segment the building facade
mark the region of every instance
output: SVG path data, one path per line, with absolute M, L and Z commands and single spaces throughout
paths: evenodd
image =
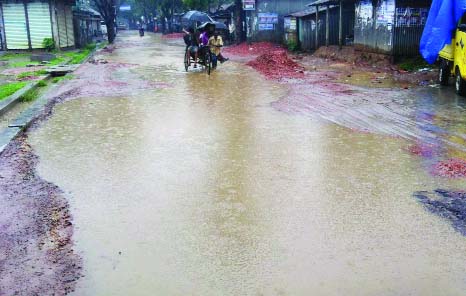
M 75 6 L 73 11 L 74 17 L 74 24 L 75 46 L 78 48 L 82 48 L 91 43 L 93 43 L 103 39 L 104 38 L 103 33 L 101 27 L 102 18 L 100 14 L 96 11 L 88 6 L 78 5 Z
M 245 11 L 245 18 L 247 37 L 255 41 L 265 41 L 282 42 L 285 33 L 284 22 L 284 18 L 291 13 L 303 10 L 310 1 L 308 0 L 296 0 L 292 1 L 286 0 L 256 0 L 255 10 L 251 11 Z
M 388 54 L 395 56 L 410 56 L 419 54 L 419 44 L 420 40 L 432 1 L 428 0 L 361 0 L 356 3 L 356 17 L 354 27 L 354 43 L 356 47 L 364 50 Z
M 62 48 L 75 47 L 74 36 L 73 15 L 72 8 L 73 2 L 68 0 L 0 0 L 1 30 L 1 45 L 3 50 L 27 50 L 44 48 L 42 44 L 45 38 L 53 38 L 57 47 Z
M 355 6 L 353 1 L 347 0 L 343 1 L 325 0 L 320 0 L 308 5 L 309 8 L 303 11 L 291 15 L 297 17 L 299 47 L 305 51 L 311 51 L 315 50 L 321 46 L 336 45 L 349 45 L 353 44 L 354 34 Z

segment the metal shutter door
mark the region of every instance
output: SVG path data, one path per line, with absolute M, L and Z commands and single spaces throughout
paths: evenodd
M 58 1 L 56 9 L 57 15 L 57 21 L 59 36 L 59 41 L 58 39 L 59 47 L 62 48 L 67 47 L 67 39 L 66 24 L 66 20 L 64 7 L 63 3 L 59 2 Z
M 70 47 L 75 45 L 74 36 L 74 31 L 73 18 L 73 14 L 71 6 L 67 6 L 69 5 L 65 6 L 66 23 L 67 33 L 67 46 Z
M 52 38 L 51 22 L 49 4 L 47 3 L 35 2 L 27 4 L 28 15 L 30 31 L 31 43 L 32 48 L 43 48 L 42 43 L 45 38 Z
M 7 45 L 7 49 L 28 49 L 29 47 L 26 23 L 24 4 L 20 3 L 4 3 L 2 7 L 3 7 L 3 12 L 5 32 L 5 36 Z

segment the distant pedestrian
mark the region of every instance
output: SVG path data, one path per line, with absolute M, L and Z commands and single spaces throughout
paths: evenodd
M 145 25 L 141 23 L 138 23 L 138 29 L 140 37 L 143 37 L 144 35 Z

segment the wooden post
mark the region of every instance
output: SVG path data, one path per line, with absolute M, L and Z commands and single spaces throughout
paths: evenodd
M 56 11 L 56 5 L 55 1 L 51 0 L 49 0 L 49 5 L 51 20 L 52 32 L 52 36 L 55 42 L 55 46 L 57 51 L 61 51 L 60 45 L 59 34 L 58 21 Z
M 27 2 L 28 1 L 24 0 L 23 4 L 24 6 L 25 14 L 26 28 L 27 32 L 28 46 L 30 50 L 32 50 L 31 35 L 30 33 L 29 18 L 27 6 Z
M 397 38 L 395 27 L 396 29 L 397 23 L 397 21 L 396 12 L 395 15 L 392 27 L 391 42 L 391 58 L 390 60 L 393 65 L 395 62 L 395 53 L 396 55 L 395 48 L 395 43 Z M 397 4 L 396 1 L 396 0 L 395 1 L 395 8 Z
M 3 6 L 1 2 L 0 5 L 0 23 L 1 29 L 0 27 L 1 41 L 1 50 L 5 50 L 7 49 L 5 31 L 5 26 L 3 16 Z
M 316 40 L 315 41 L 315 49 L 317 50 L 319 46 L 319 29 L 318 27 L 319 19 L 318 15 L 319 11 L 319 7 L 320 6 L 316 5 L 316 20 L 315 31 L 316 29 L 315 36 Z
M 235 24 L 236 30 L 235 28 L 236 37 L 235 35 L 236 40 L 235 40 L 237 44 L 238 44 L 243 41 L 243 17 L 242 13 L 243 13 L 242 5 L 242 1 L 240 0 L 235 0 L 235 11 L 236 17 Z
M 342 23 L 342 15 L 343 5 L 342 0 L 339 0 L 339 48 L 341 49 L 343 44 L 343 40 Z
M 325 36 L 326 40 L 326 46 L 329 46 L 329 6 L 327 3 L 326 8 L 326 38 Z

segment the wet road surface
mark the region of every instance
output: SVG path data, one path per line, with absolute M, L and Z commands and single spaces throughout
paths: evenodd
M 431 176 L 419 158 L 407 152 L 408 140 L 379 134 L 355 132 L 321 118 L 284 112 L 272 106 L 289 93 L 285 86 L 262 78 L 252 70 L 238 63 L 223 64 L 211 77 L 199 72 L 184 73 L 183 64 L 183 46 L 149 35 L 141 39 L 135 34 L 119 37 L 121 46 L 104 58 L 110 62 L 132 65 L 130 69 L 116 69 L 111 76 L 130 85 L 134 77 L 156 87 L 110 92 L 80 93 L 79 98 L 57 105 L 53 116 L 30 136 L 30 142 L 40 158 L 38 170 L 41 177 L 59 186 L 69 199 L 75 227 L 74 239 L 77 251 L 83 258 L 85 277 L 79 280 L 75 295 L 463 295 L 466 288 L 466 238 L 446 220 L 427 211 L 413 196 L 413 192 L 434 190 L 438 188 L 464 188 L 464 180 L 453 180 Z

